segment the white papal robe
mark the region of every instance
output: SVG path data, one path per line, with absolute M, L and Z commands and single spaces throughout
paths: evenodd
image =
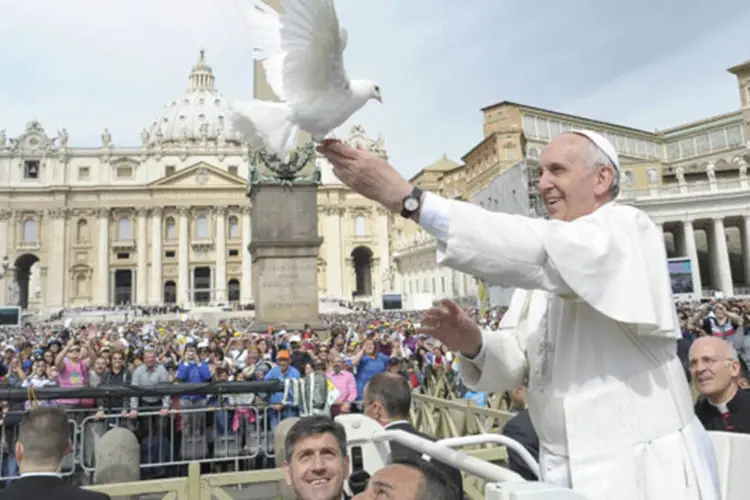
M 480 207 L 427 194 L 419 223 L 438 240 L 438 262 L 496 284 L 518 287 L 498 332 L 485 332 L 481 353 L 473 359 L 462 357 L 459 364 L 462 378 L 471 389 L 496 392 L 521 387 L 527 374 L 529 413 L 540 438 L 542 480 L 578 490 L 592 500 L 719 500 L 715 457 L 709 437 L 695 416 L 689 386 L 676 353 L 676 340 L 680 337 L 668 273 L 663 235 L 644 212 L 612 202 L 572 222 L 538 219 L 487 211 Z

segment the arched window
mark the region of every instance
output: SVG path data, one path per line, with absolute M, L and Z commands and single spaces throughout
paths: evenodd
M 172 217 L 168 217 L 165 221 L 165 240 L 177 240 L 177 233 L 175 219 Z
M 85 219 L 81 219 L 77 222 L 76 235 L 76 241 L 80 244 L 87 243 L 89 240 L 89 227 L 87 222 Z
M 238 218 L 235 216 L 230 216 L 228 220 L 228 235 L 229 239 L 239 239 L 240 235 Z
M 196 239 L 209 239 L 209 224 L 208 219 L 205 215 L 201 215 L 196 218 L 195 223 Z
M 228 281 L 228 302 L 239 302 L 241 297 L 240 296 L 240 285 L 238 280 L 233 278 Z
M 118 241 L 125 241 L 133 239 L 132 229 L 132 225 L 131 220 L 127 217 L 123 217 L 118 220 L 117 227 L 117 235 Z
M 22 242 L 38 242 L 38 225 L 36 220 L 32 219 L 25 219 L 22 224 Z
M 355 236 L 362 237 L 366 235 L 366 217 L 360 215 L 355 218 Z

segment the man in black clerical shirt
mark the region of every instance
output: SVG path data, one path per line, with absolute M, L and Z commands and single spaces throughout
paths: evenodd
M 692 378 L 702 397 L 695 406 L 696 415 L 707 430 L 750 433 L 750 391 L 739 387 L 740 364 L 738 354 L 732 345 L 718 337 L 702 337 L 695 340 L 689 352 L 689 366 Z

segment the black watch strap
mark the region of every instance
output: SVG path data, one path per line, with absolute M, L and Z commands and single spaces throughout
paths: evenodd
M 405 218 L 409 218 L 421 208 L 421 199 L 423 194 L 423 190 L 415 186 L 409 195 L 404 198 L 402 202 L 402 210 L 400 215 Z

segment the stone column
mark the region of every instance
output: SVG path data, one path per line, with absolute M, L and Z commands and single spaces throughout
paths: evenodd
M 226 243 L 226 223 L 225 221 L 226 207 L 215 207 L 216 254 L 216 265 L 214 277 L 214 286 L 217 290 L 213 299 L 218 303 L 226 303 L 227 299 L 227 289 L 226 260 L 227 256 Z M 244 250 L 243 255 L 247 252 Z
M 50 221 L 49 229 L 49 233 L 46 238 L 43 234 L 41 238 L 48 239 L 51 244 L 47 247 L 50 254 L 47 265 L 48 269 L 48 287 L 44 292 L 47 299 L 45 302 L 48 308 L 60 308 L 64 307 L 65 301 L 66 275 L 65 256 L 66 248 L 65 244 L 66 240 L 66 221 L 67 211 L 63 208 L 49 209 L 46 214 Z M 32 292 L 29 285 L 29 296 Z
M 726 239 L 725 229 L 723 219 L 716 217 L 713 221 L 713 228 L 715 243 L 716 254 L 715 259 L 718 266 L 718 283 L 720 291 L 727 297 L 731 297 L 734 295 L 732 278 L 730 261 Z
M 136 289 L 135 304 L 144 305 L 148 303 L 148 243 L 147 223 L 148 211 L 146 208 L 139 208 L 137 212 L 137 260 L 136 283 Z
M 380 265 L 380 274 L 376 277 L 379 281 L 380 296 L 374 298 L 374 302 L 375 306 L 382 306 L 382 295 L 392 291 L 393 285 L 390 279 L 386 279 L 386 274 L 390 272 L 391 264 L 389 246 L 389 225 L 388 221 L 390 214 L 388 210 L 382 207 L 377 207 L 376 212 L 376 216 L 377 238 L 379 243 L 377 249 Z M 385 289 L 386 284 L 390 289 Z
M 178 272 L 177 295 L 177 301 L 178 305 L 183 307 L 187 305 L 189 298 L 188 289 L 190 288 L 189 275 L 189 207 L 181 207 L 178 211 L 178 234 L 179 238 L 178 257 Z
M 655 224 L 658 230 L 661 235 L 662 243 L 665 247 L 666 249 L 666 241 L 664 237 L 663 223 L 655 221 Z
M 12 214 L 11 210 L 0 209 L 0 266 L 7 256 L 9 266 L 5 276 L 2 280 L 8 280 L 11 276 L 9 271 L 12 264 L 10 261 L 9 249 L 10 237 L 9 239 L 10 231 L 9 220 Z M 0 304 L 7 304 L 6 293 L 7 284 L 0 280 Z M 0 272 L 4 272 L 1 269 Z
M 240 302 L 245 305 L 253 300 L 252 291 L 252 258 L 249 251 L 249 246 L 252 240 L 251 227 L 251 212 L 252 210 L 250 206 L 243 206 L 241 220 L 242 244 L 241 254 L 242 260 L 241 267 Z
M 743 222 L 741 234 L 742 236 L 742 252 L 744 268 L 744 281 L 746 287 L 750 287 L 750 215 L 745 215 L 743 218 Z
M 342 256 L 341 219 L 344 208 L 336 206 L 329 205 L 324 208 L 323 212 L 325 216 L 325 238 L 327 269 L 327 290 L 329 296 L 338 297 L 345 297 L 342 280 L 342 264 L 343 260 Z
M 682 236 L 683 237 L 682 246 L 685 250 L 685 257 L 690 259 L 691 265 L 694 294 L 696 298 L 700 298 L 702 295 L 702 288 L 699 263 L 694 231 L 693 221 L 689 220 L 683 220 L 682 223 L 683 227 Z
M 101 208 L 98 212 L 98 234 L 97 257 L 97 266 L 95 271 L 96 281 L 94 292 L 94 301 L 96 305 L 108 305 L 111 303 L 110 290 L 110 271 L 109 267 L 110 247 L 109 243 L 110 239 L 110 208 Z
M 162 304 L 163 300 L 162 265 L 162 258 L 163 254 L 162 247 L 162 210 L 159 206 L 152 209 L 151 226 L 152 230 L 151 241 L 151 271 L 149 289 L 149 302 L 154 305 Z

